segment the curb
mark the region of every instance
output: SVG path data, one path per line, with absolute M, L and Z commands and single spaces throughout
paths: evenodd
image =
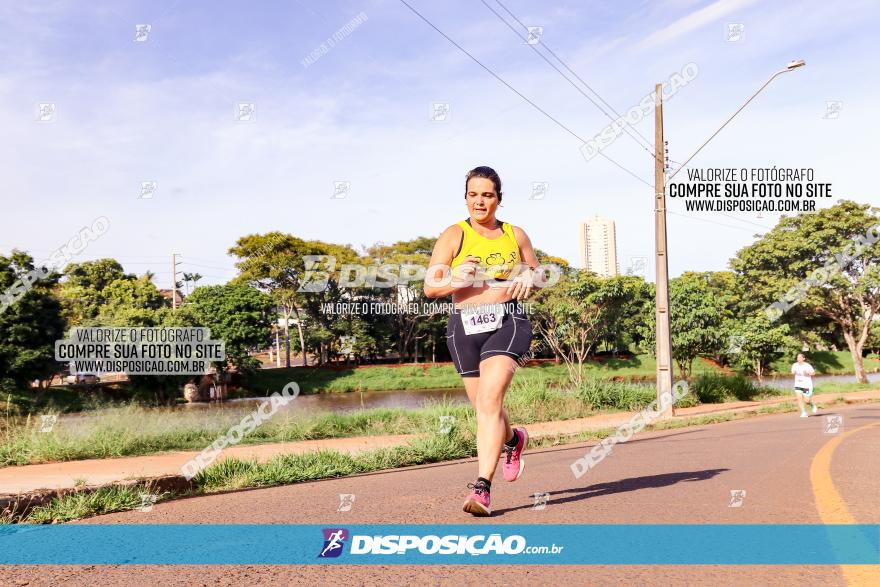
M 68 488 L 53 490 L 40 490 L 14 495 L 0 495 L 0 517 L 9 517 L 13 523 L 17 523 L 28 515 L 35 508 L 49 504 L 55 499 L 74 494 L 87 494 L 113 487 L 130 487 L 144 485 L 147 492 L 158 493 L 170 492 L 174 494 L 184 493 L 195 488 L 194 484 L 181 475 L 169 475 L 158 477 L 134 479 L 78 488 Z

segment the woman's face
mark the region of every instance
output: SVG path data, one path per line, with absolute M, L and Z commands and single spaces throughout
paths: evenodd
M 474 177 L 469 180 L 467 184 L 466 201 L 469 213 L 474 220 L 481 223 L 488 221 L 494 218 L 495 212 L 498 205 L 498 197 L 494 187 L 494 183 L 490 179 L 478 177 Z
M 798 354 L 797 357 L 797 362 L 801 363 L 805 361 L 805 356 L 802 354 Z

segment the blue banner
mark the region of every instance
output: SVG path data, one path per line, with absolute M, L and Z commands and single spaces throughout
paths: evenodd
M 0 564 L 470 564 L 647 564 L 668 565 L 691 564 L 821 564 L 880 564 L 880 525 L 517 525 L 511 524 L 471 525 L 82 525 L 0 525 Z

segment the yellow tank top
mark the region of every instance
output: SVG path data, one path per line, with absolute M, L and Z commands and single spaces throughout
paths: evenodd
M 469 256 L 474 256 L 480 259 L 480 271 L 498 280 L 507 279 L 515 265 L 521 261 L 518 245 L 512 227 L 509 223 L 501 223 L 502 235 L 494 239 L 490 239 L 481 235 L 475 231 L 466 219 L 457 223 L 462 228 L 463 236 L 458 254 L 453 259 L 451 265 L 453 269 L 464 262 L 465 258 Z

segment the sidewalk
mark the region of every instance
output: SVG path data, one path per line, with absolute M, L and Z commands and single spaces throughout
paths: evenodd
M 180 469 L 183 464 L 198 455 L 199 451 L 182 451 L 143 456 L 83 460 L 7 467 L 0 468 L 0 496 L 43 490 L 73 489 L 78 479 L 85 479 L 87 486 L 97 486 L 125 480 L 180 475 Z M 379 448 L 406 444 L 414 435 L 339 438 L 309 441 L 236 446 L 224 449 L 218 458 L 231 457 L 242 459 L 255 459 L 263 463 L 276 455 L 303 453 L 326 449 L 354 454 Z
M 77 480 L 84 480 L 87 486 L 93 487 L 126 480 L 174 476 L 180 476 L 180 466 L 200 453 L 182 451 L 143 456 L 61 462 L 0 468 L 0 497 L 43 490 L 55 490 L 74 489 Z M 280 454 L 304 453 L 324 449 L 335 450 L 352 454 L 382 448 L 406 444 L 415 435 L 388 435 L 238 446 L 225 449 L 219 458 L 232 457 L 243 459 L 255 459 L 262 462 Z M 618 427 L 628 421 L 637 412 L 618 412 L 571 420 L 537 423 L 528 426 L 530 436 L 537 439 L 544 436 L 563 435 Z M 795 400 L 793 396 L 786 395 L 761 401 L 708 404 L 676 410 L 675 420 L 707 414 L 755 412 L 761 408 Z M 880 390 L 869 390 L 844 394 L 834 393 L 816 395 L 815 399 L 820 404 L 832 402 L 841 395 L 845 395 L 847 403 L 880 399 Z

